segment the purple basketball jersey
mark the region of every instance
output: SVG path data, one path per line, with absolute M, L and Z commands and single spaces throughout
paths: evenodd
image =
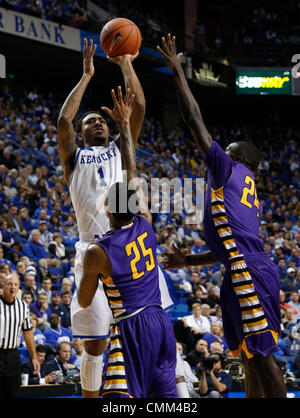
M 158 271 L 156 259 L 156 252 L 157 240 L 151 225 L 141 216 L 135 215 L 132 223 L 126 227 L 109 231 L 97 242 L 106 252 L 111 261 L 112 267 L 112 272 L 111 277 L 102 280 L 109 304 L 115 318 L 121 318 L 134 312 L 148 305 L 161 305 L 161 298 L 159 286 Z
M 208 170 L 208 179 L 205 197 L 204 224 L 205 234 L 208 246 L 217 259 L 227 267 L 221 290 L 221 302 L 225 337 L 231 351 L 236 355 L 243 349 L 249 358 L 254 355 L 259 354 L 266 355 L 275 350 L 277 345 L 277 336 L 280 329 L 279 278 L 274 264 L 265 253 L 259 237 L 259 220 L 262 210 L 258 200 L 253 173 L 241 163 L 234 161 L 221 149 L 217 143 L 213 142 L 206 159 Z M 255 263 L 259 264 L 262 269 L 255 269 Z
M 207 244 L 216 257 L 226 265 L 229 258 L 235 255 L 240 254 L 263 252 L 263 247 L 258 235 L 259 225 L 259 218 L 262 212 L 262 209 L 257 198 L 255 183 L 253 173 L 241 163 L 232 160 L 216 142 L 213 142 L 206 159 L 206 163 L 208 167 L 208 174 L 207 189 L 205 193 L 205 202 L 204 225 Z

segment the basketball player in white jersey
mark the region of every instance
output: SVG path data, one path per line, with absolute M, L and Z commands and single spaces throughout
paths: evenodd
M 71 198 L 77 219 L 80 239 L 76 246 L 75 273 L 75 281 L 78 289 L 83 271 L 83 256 L 90 242 L 106 233 L 109 228 L 108 219 L 105 214 L 104 203 L 107 191 L 114 183 L 123 181 L 122 169 L 126 168 L 125 161 L 122 168 L 122 160 L 119 148 L 118 139 L 110 142 L 109 137 L 109 131 L 106 121 L 99 111 L 88 112 L 78 121 L 77 130 L 78 138 L 84 146 L 79 148 L 75 143 L 76 135 L 72 122 L 78 112 L 81 101 L 87 86 L 94 74 L 93 58 L 96 48 L 91 39 L 89 43 L 85 38 L 83 54 L 83 76 L 67 98 L 60 112 L 57 125 L 59 154 L 64 170 L 65 181 L 69 187 Z M 72 298 L 71 311 L 73 336 L 84 338 L 84 352 L 81 364 L 81 381 L 83 397 L 98 397 L 101 384 L 102 361 L 110 326 L 113 321 L 112 315 L 100 279 L 99 285 L 92 303 L 88 308 L 83 309 L 78 303 L 76 292 Z M 125 82 L 125 87 L 130 89 L 135 98 L 132 114 L 130 120 L 130 127 L 135 146 L 139 136 L 145 113 L 145 100 L 143 90 L 133 68 L 132 63 L 136 56 L 126 55 L 111 60 L 120 66 Z M 162 272 L 160 270 L 160 284 L 162 300 L 162 305 L 165 309 L 173 304 Z

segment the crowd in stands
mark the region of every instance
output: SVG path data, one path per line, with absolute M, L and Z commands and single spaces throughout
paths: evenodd
M 261 65 L 287 65 L 286 58 L 297 52 L 293 50 L 300 42 L 299 18 L 300 14 L 300 2 L 296 0 L 290 0 L 286 2 L 274 2 L 271 7 L 269 2 L 262 0 L 251 5 L 245 4 L 236 5 L 235 1 L 223 2 L 214 2 L 199 6 L 197 20 L 194 26 L 194 46 L 189 53 L 212 58 L 223 57 L 239 65 L 251 63 L 251 57 L 255 58 L 258 66 L 258 59 Z M 156 9 L 152 4 L 146 5 L 134 0 L 93 0 L 94 4 L 105 10 L 110 15 L 104 20 L 99 22 L 87 8 L 86 1 L 40 0 L 0 0 L 0 6 L 16 11 L 92 32 L 99 31 L 107 21 L 120 16 L 133 20 L 139 27 L 143 37 L 143 41 L 154 47 L 167 32 L 176 33 L 178 46 L 184 49 L 184 24 L 179 28 L 165 12 Z M 180 11 L 176 11 L 177 16 Z
M 26 14 L 47 20 L 66 25 L 79 29 L 87 30 L 88 26 L 88 17 L 86 11 L 80 6 L 80 2 L 77 0 L 73 1 L 51 0 L 0 0 L 0 6 L 10 10 Z
M 6 84 L 0 94 L 0 280 L 12 271 L 19 275 L 21 281 L 20 296 L 29 306 L 35 326 L 34 332 L 36 343 L 46 346 L 51 360 L 51 347 L 57 348 L 61 342 L 73 342 L 70 318 L 70 306 L 74 285 L 74 246 L 78 239 L 76 219 L 57 152 L 56 121 L 59 107 L 53 94 L 42 95 L 36 88 L 18 95 Z M 300 326 L 300 184 L 299 133 L 275 123 L 270 127 L 253 127 L 209 128 L 213 138 L 223 147 L 235 140 L 245 140 L 254 142 L 263 152 L 263 159 L 256 173 L 258 198 L 264 210 L 261 220 L 260 235 L 265 250 L 277 266 L 281 279 L 281 294 L 282 328 L 279 340 L 279 348 L 275 355 L 278 361 L 300 377 L 300 339 L 297 331 Z M 170 249 L 173 243 L 185 253 L 201 253 L 207 249 L 201 221 L 195 218 L 193 224 L 186 221 L 196 215 L 193 209 L 196 198 L 197 178 L 206 178 L 205 164 L 195 144 L 180 126 L 165 130 L 160 122 L 150 117 L 145 119 L 138 145 L 137 158 L 140 177 L 148 181 L 149 193 L 153 178 L 178 179 L 182 185 L 185 179 L 192 179 L 193 183 L 184 189 L 184 195 L 176 187 L 170 191 L 171 207 L 166 206 L 169 191 L 163 187 L 159 191 L 157 200 L 151 203 L 153 214 L 153 224 L 158 238 L 157 257 L 160 264 L 163 252 Z M 184 347 L 186 358 L 192 368 L 198 367 L 197 359 L 205 344 L 207 353 L 212 353 L 211 346 L 220 353 L 228 354 L 228 348 L 222 332 L 222 315 L 219 296 L 225 266 L 216 264 L 210 267 L 189 267 L 178 270 L 166 270 L 165 274 L 175 305 L 170 314 L 177 339 Z M 173 204 L 182 200 L 182 211 L 178 213 Z M 71 356 L 75 348 L 65 347 Z
M 291 0 L 284 2 L 269 2 L 262 0 L 258 2 L 248 3 L 242 3 L 237 6 L 236 2 L 216 2 L 210 3 L 198 9 L 198 16 L 199 18 L 194 27 L 194 31 L 196 52 L 201 55 L 209 54 L 213 54 L 237 60 L 245 58 L 253 53 L 257 66 L 259 55 L 263 60 L 265 65 L 280 65 L 286 54 L 290 50 L 299 44 L 300 40 L 299 18 L 300 16 L 300 1 Z

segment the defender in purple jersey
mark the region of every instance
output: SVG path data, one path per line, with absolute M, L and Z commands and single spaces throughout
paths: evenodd
M 122 155 L 127 160 L 127 179 L 133 189 L 124 183 L 115 183 L 109 190 L 106 201 L 107 213 L 111 228 L 99 241 L 89 246 L 84 257 L 83 275 L 78 291 L 78 300 L 80 305 L 85 308 L 90 305 L 96 292 L 100 278 L 115 320 L 111 330 L 110 347 L 106 375 L 102 392 L 102 397 L 146 397 L 151 396 L 167 398 L 177 397 L 176 378 L 175 370 L 176 364 L 176 341 L 172 325 L 167 313 L 162 309 L 156 253 L 157 240 L 152 227 L 152 219 L 147 205 L 142 203 L 142 191 L 137 182 L 132 186 L 131 180 L 136 180 L 137 175 L 134 146 L 131 136 L 126 103 L 129 109 L 131 105 L 130 94 L 127 93 L 124 101 L 119 89 L 119 101 L 113 96 L 115 108 L 112 115 L 120 127 L 121 139 L 120 143 Z M 134 213 L 141 208 L 141 215 Z
M 162 37 L 162 48 L 158 47 L 169 67 L 173 72 L 181 114 L 204 156 L 208 169 L 207 189 L 205 195 L 204 225 L 206 240 L 211 252 L 186 256 L 174 248 L 174 254 L 166 256 L 165 268 L 179 268 L 186 265 L 207 265 L 222 262 L 227 268 L 221 288 L 221 305 L 225 338 L 234 355 L 241 354 L 245 369 L 246 397 L 286 397 L 286 390 L 282 375 L 274 360 L 272 353 L 277 349 L 277 338 L 280 328 L 279 284 L 280 279 L 275 267 L 264 251 L 258 235 L 259 219 L 262 210 L 258 200 L 253 172 L 258 167 L 260 160 L 259 150 L 252 144 L 244 142 L 231 143 L 225 152 L 213 141 L 204 124 L 200 109 L 191 92 L 180 63 L 180 55 L 176 55 L 175 38 L 168 35 L 167 40 Z
M 110 349 L 104 384 L 101 397 L 131 397 L 146 398 L 151 394 L 156 397 L 168 398 L 177 396 L 175 368 L 176 364 L 176 342 L 172 325 L 167 313 L 162 309 L 156 258 L 156 249 L 157 243 L 155 234 L 149 221 L 142 216 L 133 214 L 128 211 L 127 218 L 124 213 L 108 213 L 111 225 L 111 230 L 105 234 L 103 238 L 88 248 L 84 260 L 84 275 L 79 288 L 79 303 L 85 308 L 94 296 L 99 278 L 102 280 L 105 292 L 116 323 L 112 327 Z M 127 195 L 131 200 L 132 196 L 125 183 L 117 183 L 110 189 L 109 194 L 123 195 L 123 203 Z

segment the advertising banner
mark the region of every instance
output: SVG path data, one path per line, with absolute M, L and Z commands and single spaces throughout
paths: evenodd
M 279 95 L 292 95 L 292 81 L 291 70 L 287 68 L 276 67 L 268 68 L 244 68 L 238 67 L 236 70 L 236 93 L 241 94 L 264 95 L 268 94 Z
M 80 36 L 80 31 L 74 28 L 38 18 L 28 15 L 0 8 L 0 32 L 4 32 L 8 34 L 14 35 L 33 40 L 77 51 L 81 51 Z

